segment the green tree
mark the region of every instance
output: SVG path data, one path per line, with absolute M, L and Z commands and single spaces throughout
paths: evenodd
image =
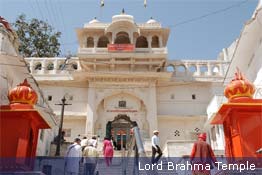
M 29 21 L 26 20 L 26 16 L 23 14 L 19 16 L 18 17 L 14 24 L 15 31 L 16 31 L 20 41 L 19 51 L 22 56 L 27 57 L 54 57 L 59 55 L 60 53 L 60 44 L 58 39 L 60 38 L 61 34 L 61 32 L 54 32 L 52 27 L 47 23 L 41 20 L 36 19 L 34 18 Z

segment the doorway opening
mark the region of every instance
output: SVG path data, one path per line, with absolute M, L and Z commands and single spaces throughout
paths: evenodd
M 106 129 L 106 137 L 111 138 L 113 138 L 113 145 L 116 150 L 126 150 L 131 137 L 133 134 L 131 130 L 133 126 L 137 125 L 135 121 L 131 121 L 129 117 L 127 115 L 123 114 L 120 114 L 116 116 L 113 121 L 109 121 L 107 124 Z

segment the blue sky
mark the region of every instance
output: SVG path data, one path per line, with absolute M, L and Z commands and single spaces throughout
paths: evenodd
M 170 28 L 170 34 L 168 42 L 169 59 L 216 59 L 220 51 L 224 48 L 229 46 L 240 34 L 245 22 L 250 19 L 258 2 L 257 0 L 147 0 L 147 8 L 144 8 L 143 3 L 144 0 L 104 0 L 106 6 L 99 8 L 100 0 L 0 0 L 0 15 L 4 17 L 10 22 L 14 22 L 17 16 L 22 13 L 26 14 L 27 18 L 36 18 L 45 20 L 53 26 L 57 30 L 63 33 L 60 41 L 62 45 L 61 50 L 61 55 L 66 55 L 69 51 L 73 54 L 76 53 L 78 45 L 75 30 L 77 28 L 83 27 L 84 24 L 96 17 L 102 22 L 111 22 L 112 16 L 121 12 L 124 7 L 126 13 L 134 16 L 136 22 L 139 23 L 145 22 L 151 17 L 160 22 L 163 27 Z

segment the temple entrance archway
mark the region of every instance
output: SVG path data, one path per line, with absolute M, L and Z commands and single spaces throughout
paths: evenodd
M 128 143 L 130 139 L 133 134 L 131 130 L 131 128 L 138 124 L 134 121 L 132 121 L 131 122 L 130 117 L 124 114 L 120 114 L 116 116 L 113 121 L 111 121 L 107 122 L 106 129 L 106 137 L 110 138 L 113 137 L 114 139 L 114 146 L 116 149 L 117 150 L 128 149 L 127 146 Z

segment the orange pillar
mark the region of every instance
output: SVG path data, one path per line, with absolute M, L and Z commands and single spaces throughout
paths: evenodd
M 252 97 L 255 91 L 254 87 L 249 81 L 245 79 L 238 70 L 235 77 L 231 82 L 226 88 L 224 94 L 229 99 L 228 103 L 222 105 L 214 118 L 211 122 L 211 124 L 222 124 L 224 128 L 225 142 L 225 153 L 227 157 L 236 158 L 262 158 L 262 155 L 255 152 L 262 147 L 262 99 L 253 99 Z
M 25 80 L 24 83 L 20 84 L 14 89 L 9 92 L 10 105 L 6 105 L 0 106 L 0 141 L 1 145 L 0 148 L 0 156 L 2 160 L 0 169 L 3 171 L 14 170 L 31 170 L 33 165 L 33 159 L 36 154 L 38 135 L 39 129 L 50 128 L 47 123 L 40 114 L 34 107 L 37 100 L 37 95 Z

